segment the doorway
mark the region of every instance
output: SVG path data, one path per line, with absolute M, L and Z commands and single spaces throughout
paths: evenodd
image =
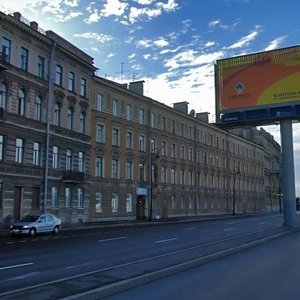
M 136 202 L 136 216 L 137 220 L 142 220 L 146 218 L 145 213 L 145 196 L 138 196 Z
M 14 189 L 14 205 L 13 216 L 15 220 L 20 220 L 21 218 L 21 205 L 23 194 L 23 187 L 17 187 L 17 185 Z

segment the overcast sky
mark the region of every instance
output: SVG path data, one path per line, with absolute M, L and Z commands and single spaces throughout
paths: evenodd
M 215 120 L 214 62 L 219 59 L 240 55 L 298 45 L 300 33 L 300 1 L 296 0 L 149 0 L 97 0 L 93 1 L 79 0 L 11 0 L 1 2 L 0 7 L 1 11 L 19 11 L 28 20 L 37 22 L 42 29 L 54 31 L 93 57 L 95 66 L 99 68 L 98 75 L 120 82 L 128 82 L 134 80 L 145 80 L 145 95 L 171 106 L 174 102 L 189 101 L 189 110 L 193 109 L 197 112 L 208 111 L 210 115 L 210 122 Z M 300 193 L 300 148 L 300 125 L 294 124 L 294 146 L 297 189 Z M 265 127 L 280 142 L 279 126 Z

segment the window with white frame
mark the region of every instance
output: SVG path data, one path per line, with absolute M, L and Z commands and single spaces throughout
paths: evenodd
M 75 88 L 75 73 L 71 71 L 69 71 L 68 82 L 68 90 L 74 92 Z
M 117 159 L 112 159 L 111 170 L 111 174 L 112 178 L 116 179 L 119 178 L 119 160 Z
M 171 156 L 172 158 L 176 158 L 176 145 L 174 142 L 171 146 Z
M 80 133 L 85 134 L 86 122 L 86 114 L 85 112 L 81 112 L 80 115 L 80 125 L 79 123 L 80 127 Z
M 143 163 L 139 163 L 139 180 L 143 182 L 144 180 L 145 182 L 145 165 Z
M 96 165 L 95 174 L 96 172 L 95 176 L 98 177 L 104 177 L 104 173 L 103 175 L 104 169 L 104 158 L 101 156 L 97 156 L 96 159 Z
M 172 168 L 171 171 L 171 184 L 176 184 L 176 169 Z
M 66 152 L 66 170 L 71 170 L 72 168 L 72 151 L 71 149 L 67 149 Z
M 58 146 L 53 146 L 52 149 L 52 168 L 59 168 L 59 150 Z
M 161 124 L 161 129 L 164 131 L 166 131 L 166 118 L 164 117 L 162 117 Z
M 189 161 L 193 161 L 193 148 L 189 148 Z
M 132 180 L 133 178 L 133 163 L 131 161 L 127 161 L 126 164 L 126 179 L 128 180 Z
M 80 172 L 84 172 L 85 168 L 85 156 L 84 152 L 80 151 L 79 150 L 78 157 L 78 171 Z
M 44 78 L 45 76 L 45 59 L 44 57 L 38 56 L 37 72 L 37 76 L 41 78 Z
M 177 133 L 176 132 L 176 122 L 173 120 L 171 121 L 172 127 L 171 129 L 173 134 Z
M 151 126 L 152 128 L 156 128 L 156 114 L 155 113 L 151 113 Z
M 29 50 L 23 47 L 21 47 L 20 60 L 20 68 L 25 71 L 28 71 L 28 60 Z
M 51 189 L 51 204 L 53 208 L 59 207 L 58 206 L 58 187 L 54 187 L 54 185 Z
M 192 186 L 194 181 L 193 173 L 194 172 L 190 170 L 189 173 L 189 185 Z
M 150 145 L 151 153 L 154 153 L 156 150 L 156 139 L 155 138 L 151 138 L 150 142 L 151 144 Z
M 71 207 L 71 189 L 70 187 L 66 187 L 65 190 L 65 196 L 64 194 L 65 198 L 65 207 Z
M 19 89 L 18 96 L 18 114 L 22 116 L 25 116 L 26 104 L 26 95 L 25 90 L 21 89 Z
M 38 166 L 40 166 L 41 158 L 41 144 L 37 142 L 34 142 L 33 145 L 33 165 Z
M 61 111 L 61 107 L 60 103 L 56 103 L 54 109 L 54 125 L 59 126 L 60 126 L 60 121 L 61 117 L 60 119 Z
M 140 135 L 139 138 L 139 151 L 145 152 L 145 146 L 146 148 L 145 141 L 145 137 L 144 135 Z
M 145 122 L 145 113 L 143 108 L 140 108 L 139 113 L 139 122 L 140 124 L 144 124 Z
M 117 99 L 113 99 L 112 104 L 112 112 L 113 116 L 119 116 L 119 101 Z
M 96 141 L 100 143 L 104 143 L 105 141 L 105 130 L 104 130 L 105 128 L 103 124 L 99 123 L 97 124 L 96 133 Z
M 9 63 L 10 63 L 11 59 L 11 41 L 8 39 L 4 37 L 3 36 L 2 43 L 2 58 L 4 62 Z
M 180 170 L 180 184 L 183 185 L 185 184 L 185 170 L 181 169 L 183 170 Z
M 6 109 L 7 101 L 7 88 L 5 84 L 4 83 L 0 83 L 0 108 Z
M 161 168 L 161 183 L 166 183 L 167 177 L 167 168 L 163 166 Z
M 116 193 L 112 193 L 112 203 L 111 201 L 112 212 L 118 212 L 118 194 Z
M 24 140 L 20 138 L 17 138 L 16 141 L 15 158 L 15 162 L 18 163 L 23 163 L 24 157 Z
M 176 207 L 176 200 L 175 195 L 171 195 L 171 209 L 175 209 Z
M 112 131 L 112 145 L 115 146 L 119 146 L 119 145 L 120 141 L 119 143 L 120 138 L 119 133 L 119 129 L 117 128 L 113 128 Z
M 184 136 L 184 125 L 182 122 L 180 125 L 180 135 L 183 136 Z
M 87 80 L 85 78 L 81 78 L 80 85 L 80 96 L 85 97 L 87 96 Z
M 104 95 L 99 93 L 97 95 L 96 103 L 96 107 L 97 111 L 104 112 L 104 106 L 105 108 L 104 101 Z
M 180 147 L 180 159 L 185 159 L 185 148 L 182 144 Z
M 131 193 L 127 193 L 126 196 L 126 211 L 127 213 L 132 212 L 132 195 Z
M 132 106 L 131 104 L 127 104 L 126 107 L 126 119 L 129 121 L 133 120 L 132 119 Z
M 42 113 L 42 103 L 41 96 L 37 95 L 39 96 L 36 96 L 35 101 L 35 107 L 34 116 L 35 120 L 40 121 L 41 121 Z
M 166 141 L 162 141 L 161 144 L 161 155 L 166 156 L 167 154 L 167 145 Z
M 133 135 L 131 131 L 126 131 L 126 148 L 128 149 L 132 149 L 133 147 Z
M 83 190 L 82 188 L 78 188 L 77 191 L 78 209 L 79 208 L 84 208 L 84 195 Z
M 59 65 L 56 65 L 55 81 L 55 84 L 61 86 L 62 86 L 63 78 L 63 67 Z
M 96 200 L 95 209 L 97 213 L 102 213 L 103 211 L 103 196 L 102 192 L 96 192 Z
M 67 111 L 67 128 L 71 130 L 73 127 L 73 108 L 71 107 L 69 107 Z

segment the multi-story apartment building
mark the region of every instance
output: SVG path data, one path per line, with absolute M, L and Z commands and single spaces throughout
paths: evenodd
M 8 16 L 0 12 L 0 32 L 2 49 L 0 67 L 0 222 L 4 225 L 27 214 L 48 211 L 57 215 L 65 222 L 97 221 L 119 218 L 165 218 L 178 215 L 192 215 L 208 213 L 228 213 L 258 211 L 265 210 L 265 177 L 264 162 L 265 150 L 263 146 L 222 130 L 206 122 L 203 113 L 188 113 L 188 104 L 184 102 L 177 103 L 172 108 L 143 95 L 143 82 L 134 82 L 127 85 L 121 84 L 96 76 L 93 58 L 51 31 L 42 31 L 35 22 L 28 23 L 18 12 Z

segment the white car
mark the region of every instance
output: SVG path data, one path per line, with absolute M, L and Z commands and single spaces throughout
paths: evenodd
M 25 216 L 22 220 L 16 222 L 12 225 L 11 225 L 9 230 L 12 235 L 27 235 L 34 236 L 38 233 L 52 232 L 54 234 L 58 234 L 61 228 L 61 220 L 53 215 L 51 214 L 43 214 L 38 216 L 30 215 Z

